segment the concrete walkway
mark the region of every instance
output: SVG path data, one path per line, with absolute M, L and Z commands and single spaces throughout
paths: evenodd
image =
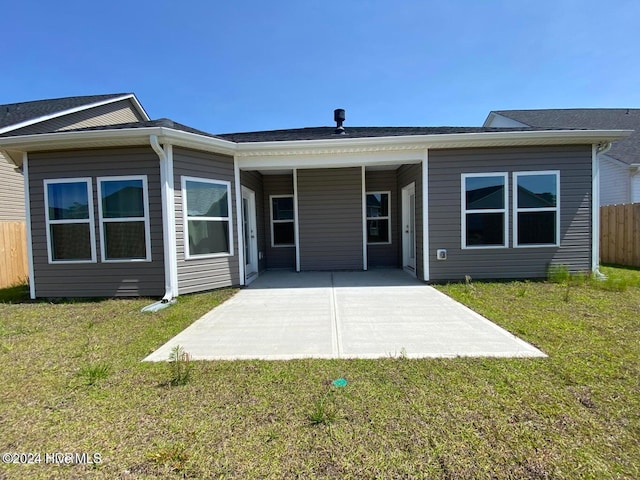
M 179 345 L 195 359 L 201 360 L 327 358 L 374 358 L 404 355 L 411 358 L 470 356 L 503 357 L 542 357 L 546 355 L 468 308 L 400 270 L 373 270 L 366 272 L 267 272 L 223 304 L 209 312 L 145 359 L 149 361 L 166 361 L 173 346 Z

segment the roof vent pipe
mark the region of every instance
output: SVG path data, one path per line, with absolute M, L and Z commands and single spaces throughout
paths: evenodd
M 334 133 L 337 134 L 345 134 L 345 130 L 342 124 L 343 124 L 344 121 L 346 117 L 345 116 L 345 110 L 343 109 L 335 109 L 334 112 L 334 121 L 337 123 L 336 128 Z

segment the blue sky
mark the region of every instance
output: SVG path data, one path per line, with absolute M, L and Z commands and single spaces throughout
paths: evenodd
M 635 0 L 579 0 L 340 1 L 216 1 L 112 0 L 103 2 L 73 1 L 48 2 L 25 0 L 3 4 L 3 37 L 0 104 L 56 97 L 134 91 L 152 118 L 166 117 L 212 133 L 333 125 L 333 108 L 346 108 L 346 125 L 397 126 L 481 125 L 491 109 L 598 107 L 640 107 L 640 3 Z

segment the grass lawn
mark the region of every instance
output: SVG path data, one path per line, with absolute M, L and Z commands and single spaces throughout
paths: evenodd
M 208 310 L 234 293 L 232 289 L 181 297 L 176 305 L 152 315 L 139 312 L 149 299 L 57 303 L 27 302 L 22 288 L 0 291 L 0 452 L 40 453 L 40 465 L 0 464 L 1 478 L 197 478 L 475 479 L 640 478 L 640 270 L 604 268 L 612 280 L 596 285 L 588 281 L 482 283 L 443 285 L 438 288 L 548 353 L 549 359 L 407 359 L 192 362 L 188 382 L 173 387 L 171 365 L 140 363 L 141 359 Z M 100 453 L 100 464 L 45 465 L 46 453 Z M 343 377 L 349 382 L 344 388 L 333 386 L 330 381 Z

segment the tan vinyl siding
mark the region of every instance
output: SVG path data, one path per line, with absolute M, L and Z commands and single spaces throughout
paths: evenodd
M 256 222 L 258 253 L 258 270 L 263 271 L 266 267 L 265 257 L 264 259 L 266 237 L 264 223 L 264 202 L 263 185 L 262 180 L 263 176 L 258 172 L 248 171 L 241 171 L 241 185 L 247 187 L 255 193 Z
M 422 168 L 420 164 L 413 164 L 409 165 L 403 165 L 399 168 L 397 173 L 398 183 L 398 189 L 397 200 L 400 206 L 402 205 L 402 189 L 412 183 L 415 183 L 415 226 L 416 248 L 415 257 L 416 255 L 416 274 L 419 279 L 424 279 L 423 256 L 423 224 L 422 220 L 423 216 L 422 172 Z M 398 246 L 401 264 L 402 262 L 402 240 L 401 239 Z M 401 207 L 399 207 L 399 221 L 402 222 L 402 216 Z
M 0 221 L 12 221 L 25 219 L 24 202 L 24 182 L 22 174 L 16 170 L 16 166 L 0 153 Z
M 398 227 L 401 221 L 398 216 L 398 203 L 396 170 L 387 170 L 383 171 L 366 171 L 366 192 L 390 192 L 390 202 L 391 244 L 387 245 L 380 245 L 372 244 L 367 246 L 368 266 L 372 268 L 377 267 L 399 267 L 401 262 L 399 247 L 399 231 Z
M 31 205 L 35 284 L 37 297 L 103 297 L 126 296 L 161 296 L 164 292 L 164 273 L 162 219 L 158 157 L 151 148 L 102 149 L 67 152 L 34 153 L 29 155 L 29 182 Z M 141 262 L 101 263 L 97 189 L 96 176 L 122 176 L 126 175 L 147 175 L 148 185 L 152 262 Z M 75 264 L 49 264 L 47 254 L 46 224 L 44 206 L 44 179 L 91 177 L 93 191 L 97 263 Z
M 65 115 L 41 122 L 36 123 L 11 132 L 12 135 L 24 135 L 57 131 L 61 131 L 89 127 L 141 121 L 143 119 L 128 98 L 117 102 L 111 103 Z
M 266 236 L 265 246 L 266 248 L 266 269 L 295 269 L 295 247 L 272 247 L 271 230 L 271 214 L 270 195 L 289 195 L 293 196 L 293 177 L 291 173 L 287 175 L 263 175 L 264 207 L 264 225 Z
M 361 167 L 349 168 L 298 170 L 298 183 L 300 254 L 301 270 L 342 270 L 363 269 L 362 212 L 362 176 Z
M 429 151 L 429 234 L 430 250 L 429 255 L 431 279 L 435 281 L 450 280 L 463 280 L 467 274 L 474 278 L 526 278 L 545 277 L 549 264 L 562 264 L 574 271 L 589 270 L 591 262 L 591 146 L 533 147 Z M 561 243 L 559 247 L 513 248 L 513 203 L 513 171 L 560 170 L 560 235 Z M 509 248 L 461 249 L 461 173 L 507 172 L 509 189 L 508 207 Z M 438 248 L 448 249 L 448 259 L 442 262 L 434 259 Z
M 233 158 L 231 157 L 181 148 L 174 148 L 174 177 L 176 220 L 177 259 L 179 293 L 182 294 L 208 290 L 240 284 L 238 256 L 237 218 Z M 185 259 L 184 219 L 183 214 L 183 195 L 181 183 L 181 176 L 187 176 L 215 180 L 227 181 L 231 183 L 232 222 L 229 227 L 231 235 L 233 239 L 234 255 L 214 258 L 192 259 Z

